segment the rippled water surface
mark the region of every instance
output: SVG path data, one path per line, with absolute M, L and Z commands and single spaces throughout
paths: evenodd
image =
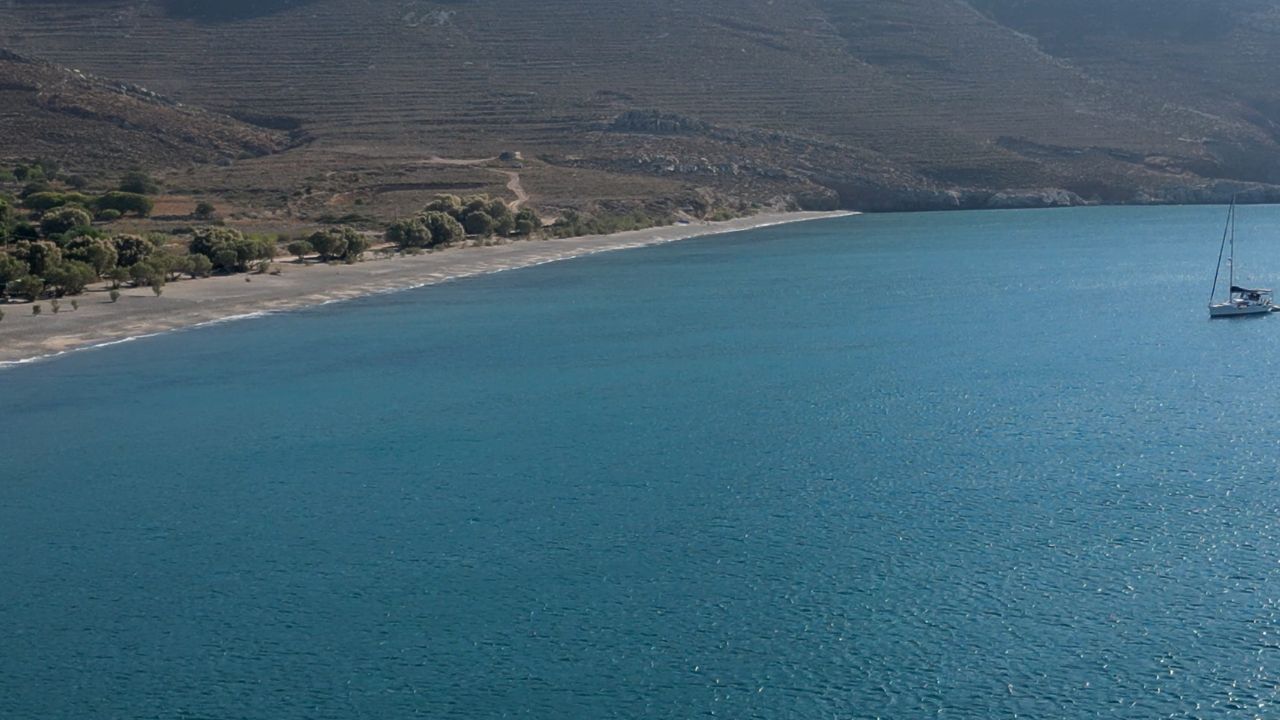
M 870 217 L 799 225 L 607 255 L 280 316 L 164 336 L 0 372 L 0 718 L 745 718 L 1275 717 L 1280 676 L 1280 406 L 1275 388 L 1280 317 L 1208 322 L 1206 308 L 1223 208 L 1109 209 Z M 1242 280 L 1280 284 L 1280 207 L 1240 209 Z

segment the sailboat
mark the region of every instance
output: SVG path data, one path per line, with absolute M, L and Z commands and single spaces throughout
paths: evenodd
M 1236 200 L 1233 196 L 1229 211 L 1209 302 L 1209 313 L 1211 318 L 1243 316 L 1268 313 L 1279 308 L 1273 305 L 1273 292 L 1269 289 L 1253 289 L 1236 286 L 1234 280 L 1234 256 Z M 1216 290 L 1219 279 L 1223 255 L 1229 246 L 1227 261 L 1229 272 L 1229 293 L 1225 302 L 1215 303 Z

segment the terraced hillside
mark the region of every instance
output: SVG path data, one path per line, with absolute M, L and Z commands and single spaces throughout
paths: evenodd
M 0 157 L 72 157 L 78 167 L 86 171 L 113 172 L 138 165 L 176 165 L 264 155 L 284 149 L 290 143 L 287 134 L 245 124 L 232 118 L 177 105 L 139 87 L 107 81 L 76 71 L 0 51 Z
M 1280 96 L 1272 38 L 1280 26 L 1274 3 L 1264 0 L 1174 0 L 1213 13 L 1161 12 L 1157 30 L 1146 29 L 1130 4 L 1090 0 L 1054 4 L 999 0 L 614 0 L 587 3 L 558 0 L 287 0 L 228 2 L 193 0 L 0 0 L 0 46 L 130 82 L 273 129 L 304 129 L 314 142 L 295 150 L 225 167 L 185 169 L 182 182 L 305 213 L 358 201 L 373 212 L 392 212 L 446 186 L 504 191 L 506 172 L 518 170 L 535 203 L 571 205 L 586 200 L 624 204 L 650 197 L 691 198 L 700 194 L 751 201 L 834 198 L 846 206 L 877 209 L 1103 201 L 1210 200 L 1250 183 L 1280 183 Z M 491 163 L 451 164 L 439 159 L 489 158 L 520 151 L 519 167 Z

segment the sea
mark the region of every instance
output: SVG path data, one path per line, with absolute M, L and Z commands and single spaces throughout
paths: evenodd
M 869 215 L 797 224 L 608 254 L 156 337 L 0 370 L 0 719 L 777 718 L 1268 718 L 1280 713 L 1280 316 L 1210 321 L 1206 309 L 1227 211 L 1220 206 Z M 1280 206 L 1239 209 L 1236 283 L 1280 285 Z

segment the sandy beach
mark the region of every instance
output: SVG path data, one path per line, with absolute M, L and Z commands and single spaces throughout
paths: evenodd
M 851 215 L 845 212 L 796 212 L 763 214 L 721 222 L 689 223 L 610 235 L 514 242 L 500 246 L 456 248 L 426 254 L 371 259 L 352 265 L 299 264 L 281 257 L 280 274 L 233 275 L 169 283 L 159 298 L 148 288 L 121 288 L 119 302 L 111 303 L 106 291 L 97 287 L 84 295 L 62 299 L 60 313 L 54 314 L 47 299 L 39 316 L 32 315 L 29 303 L 0 304 L 5 314 L 0 324 L 0 366 L 31 361 L 67 352 L 204 324 L 292 309 L 568 259 L 601 252 L 626 249 L 786 223 Z M 70 305 L 73 299 L 80 305 L 74 311 Z

